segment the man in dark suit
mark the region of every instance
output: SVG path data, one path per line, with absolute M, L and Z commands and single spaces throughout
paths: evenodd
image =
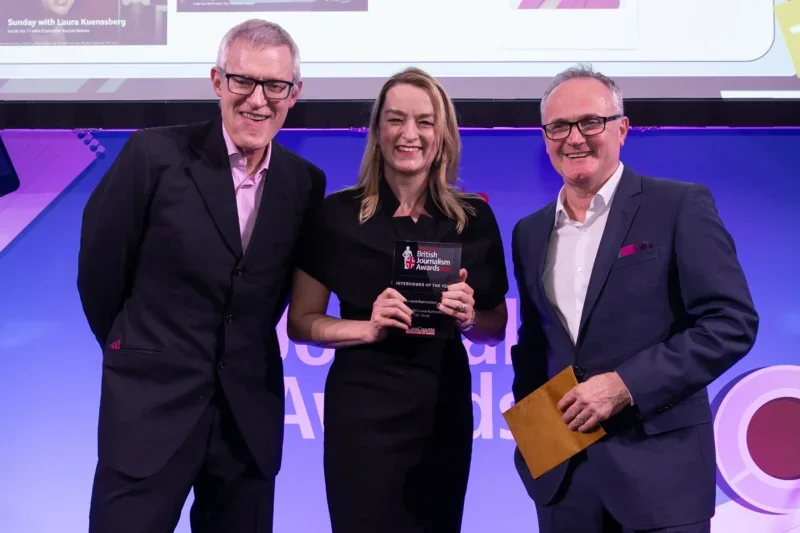
M 145 130 L 134 133 L 85 205 L 79 259 L 78 288 L 89 325 L 104 353 L 98 436 L 98 461 L 91 500 L 90 531 L 100 533 L 173 532 L 190 489 L 195 489 L 190 521 L 194 532 L 272 532 L 274 481 L 280 467 L 284 417 L 284 394 L 282 360 L 275 328 L 285 308 L 298 235 L 311 212 L 324 196 L 325 173 L 273 140 L 301 89 L 297 46 L 279 25 L 253 19 L 232 29 L 223 40 L 217 65 L 211 71 L 213 86 L 220 99 L 221 117 L 202 124 Z
M 541 533 L 600 533 L 615 532 L 708 533 L 715 506 L 715 452 L 707 385 L 747 354 L 755 343 L 758 317 L 731 238 L 721 222 L 709 190 L 702 185 L 645 177 L 623 166 L 618 157 L 629 127 L 619 90 L 612 80 L 583 66 L 561 73 L 542 99 L 543 132 L 548 153 L 564 184 L 556 201 L 517 223 L 512 236 L 513 259 L 522 315 L 518 343 L 512 348 L 513 392 L 517 402 L 571 364 L 580 383 L 558 403 L 565 423 L 572 431 L 590 432 L 602 425 L 609 435 L 534 481 L 517 449 L 514 461 L 529 495 L 535 501 Z

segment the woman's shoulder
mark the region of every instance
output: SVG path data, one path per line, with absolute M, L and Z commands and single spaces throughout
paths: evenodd
M 472 194 L 466 194 L 462 196 L 462 200 L 466 205 L 470 207 L 473 213 L 468 213 L 468 222 L 477 224 L 482 227 L 486 224 L 492 225 L 496 224 L 496 217 L 486 197 L 482 195 Z
M 339 214 L 353 212 L 357 212 L 360 207 L 361 195 L 360 190 L 353 188 L 347 188 L 329 194 L 323 200 L 319 208 L 325 213 Z

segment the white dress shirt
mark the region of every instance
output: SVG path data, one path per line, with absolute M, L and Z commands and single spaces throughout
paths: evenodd
M 621 162 L 617 169 L 592 199 L 584 222 L 571 220 L 564 207 L 564 187 L 560 190 L 556 206 L 555 221 L 549 245 L 543 280 L 546 295 L 575 344 L 576 342 L 585 299 L 597 252 L 603 235 L 612 201 L 623 171 L 623 165 Z

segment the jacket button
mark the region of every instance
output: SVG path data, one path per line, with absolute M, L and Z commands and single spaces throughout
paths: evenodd
M 230 314 L 225 317 L 225 322 L 230 323 L 233 321 L 233 315 Z
M 240 266 L 239 268 L 236 268 L 235 273 L 236 276 L 242 276 L 243 272 L 243 270 Z
M 575 376 L 579 379 L 583 378 L 585 376 L 586 372 L 584 368 L 580 366 L 575 366 L 574 369 Z
M 224 369 L 226 365 L 227 364 L 223 361 L 220 361 L 218 364 L 218 368 L 220 369 Z

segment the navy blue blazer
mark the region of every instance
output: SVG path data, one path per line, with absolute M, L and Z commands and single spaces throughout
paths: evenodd
M 511 350 L 514 371 L 513 392 L 517 402 L 571 364 L 580 382 L 604 372 L 617 371 L 636 402 L 602 424 L 608 435 L 587 449 L 587 466 L 602 488 L 602 500 L 617 519 L 633 529 L 658 528 L 710 519 L 715 509 L 715 450 L 707 386 L 748 353 L 755 342 L 759 319 L 732 239 L 720 219 L 710 191 L 703 185 L 640 176 L 626 167 L 615 194 L 588 287 L 577 341 L 574 345 L 547 298 L 542 280 L 551 233 L 555 222 L 556 201 L 520 221 L 512 232 L 512 254 L 520 301 L 521 319 L 517 343 Z M 540 506 L 552 502 L 564 478 L 569 460 L 534 481 L 517 450 L 514 461 L 529 495 Z M 652 246 L 632 254 L 619 254 L 622 247 L 647 242 Z

